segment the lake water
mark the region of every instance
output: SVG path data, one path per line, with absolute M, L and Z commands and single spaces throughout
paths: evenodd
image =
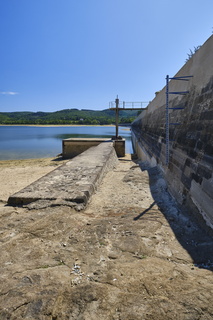
M 0 160 L 21 159 L 44 158 L 56 156 L 62 152 L 62 140 L 69 138 L 110 138 L 115 135 L 115 126 L 74 126 L 62 127 L 52 126 L 48 127 L 26 126 L 0 126 Z M 131 132 L 128 127 L 119 127 L 119 135 L 126 139 L 126 153 L 132 153 Z

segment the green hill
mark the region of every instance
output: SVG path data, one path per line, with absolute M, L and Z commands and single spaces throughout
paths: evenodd
M 51 124 L 55 125 L 72 124 L 83 124 L 81 125 L 94 124 L 92 125 L 98 124 L 102 125 L 107 124 L 115 124 L 115 111 L 108 109 L 103 110 L 99 111 L 84 109 L 79 110 L 77 109 L 65 109 L 60 111 L 52 112 L 0 112 L 0 124 L 29 124 L 46 125 Z M 139 111 L 133 110 L 121 110 L 119 113 L 119 123 L 124 123 L 122 124 L 131 123 L 137 116 Z

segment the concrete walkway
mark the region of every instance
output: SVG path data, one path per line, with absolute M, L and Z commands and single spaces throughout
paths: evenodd
M 9 197 L 8 201 L 8 205 L 17 206 L 26 206 L 31 209 L 44 208 L 49 206 L 64 205 L 71 206 L 78 210 L 84 209 L 90 197 L 102 179 L 106 172 L 115 167 L 118 161 L 112 142 L 108 142 L 106 143 L 102 143 L 96 147 L 92 147 L 81 154 L 33 183 L 20 191 Z

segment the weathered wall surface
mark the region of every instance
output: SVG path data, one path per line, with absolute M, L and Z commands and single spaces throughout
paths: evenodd
M 188 95 L 169 95 L 169 107 L 183 107 L 183 109 L 177 110 L 170 110 L 170 123 L 180 123 L 180 125 L 170 125 L 170 159 L 168 167 L 165 163 L 165 154 L 166 150 L 165 139 L 166 116 L 165 112 L 166 102 L 166 88 L 164 87 L 149 104 L 147 110 L 143 111 L 133 124 L 132 137 L 135 150 L 140 158 L 150 161 L 152 165 L 159 165 L 163 171 L 168 184 L 169 190 L 179 203 L 188 205 L 193 209 L 193 213 L 200 213 L 206 222 L 213 229 L 213 118 L 213 35 L 204 44 L 178 72 L 175 77 L 193 75 L 189 82 L 183 81 L 171 80 L 169 84 L 169 91 L 189 91 Z

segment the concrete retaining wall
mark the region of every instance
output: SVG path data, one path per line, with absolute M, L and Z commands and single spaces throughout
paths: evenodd
M 169 107 L 184 107 L 180 110 L 170 110 L 170 122 L 175 123 L 180 123 L 180 125 L 170 125 L 170 158 L 169 165 L 166 166 L 165 161 L 166 153 L 165 135 L 166 116 L 165 118 L 166 96 L 166 88 L 164 87 L 156 96 L 145 111 L 141 113 L 132 126 L 132 135 L 134 148 L 140 158 L 147 160 L 153 165 L 158 165 L 162 170 L 167 181 L 169 190 L 179 203 L 186 205 L 191 208 L 194 213 L 199 213 L 198 217 L 203 217 L 207 225 L 213 228 L 213 118 L 213 35 L 204 44 L 178 72 L 175 77 L 193 75 L 189 82 L 183 81 L 171 80 L 169 84 L 169 91 L 189 91 L 188 95 L 169 95 Z

